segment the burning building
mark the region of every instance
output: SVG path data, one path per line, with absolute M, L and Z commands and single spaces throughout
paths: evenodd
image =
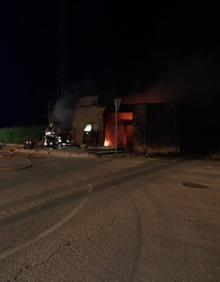
M 178 135 L 178 114 L 177 112 L 178 104 L 170 100 L 161 99 L 162 102 L 158 102 L 159 99 L 155 101 L 155 95 L 153 98 L 145 94 L 135 94 L 132 96 L 122 97 L 121 104 L 119 109 L 118 118 L 117 143 L 119 147 L 126 147 L 134 151 L 150 153 L 156 152 L 161 153 L 166 153 L 170 152 L 175 153 L 179 152 Z M 104 123 L 105 127 L 105 145 L 115 146 L 115 121 L 116 117 L 115 113 L 107 110 L 104 117 L 105 117 Z
M 149 153 L 154 152 L 168 153 L 166 152 L 200 153 L 213 152 L 220 149 L 220 132 L 219 89 L 219 61 L 213 56 L 205 54 L 201 53 L 190 56 L 178 64 L 171 65 L 167 72 L 153 84 L 140 91 L 136 91 L 130 95 L 122 97 L 119 109 L 117 115 L 117 146 L 124 147 L 136 151 Z M 81 98 L 74 112 L 73 130 L 75 133 L 75 139 L 79 144 L 83 144 L 83 129 L 87 124 L 91 124 L 97 137 L 95 144 L 98 145 L 113 147 L 116 145 L 116 122 L 115 124 L 116 117 L 113 99 L 109 104 L 102 105 L 98 105 L 97 97 L 90 96 Z M 86 143 L 90 143 L 88 137 Z
M 163 153 L 168 152 L 178 152 L 179 150 L 177 132 L 177 116 L 176 105 L 171 103 L 156 103 L 149 99 L 149 97 L 136 96 L 123 97 L 117 116 L 117 146 L 140 152 L 159 152 Z M 116 114 L 113 106 L 111 105 L 105 107 L 98 105 L 97 96 L 87 96 L 80 99 L 74 111 L 72 129 L 75 142 L 79 145 L 84 144 L 94 146 L 100 145 L 101 146 L 114 147 L 116 140 L 115 134 Z M 88 125 L 91 125 L 91 132 L 89 133 L 85 130 Z
M 149 153 L 205 153 L 211 153 L 220 150 L 220 137 L 219 133 L 220 129 L 219 120 L 220 116 L 219 107 L 219 98 L 214 92 L 207 96 L 202 92 L 196 92 L 190 96 L 191 92 L 187 91 L 183 92 L 184 87 L 180 88 L 179 84 L 164 86 L 146 89 L 139 93 L 138 92 L 131 95 L 122 97 L 119 109 L 117 115 L 117 146 L 133 151 Z M 77 144 L 85 144 L 95 146 L 115 147 L 116 143 L 116 115 L 113 99 L 110 104 L 100 105 L 96 96 L 82 97 L 74 111 L 73 120 L 73 131 L 75 135 L 75 140 Z M 93 138 L 91 134 L 86 135 L 84 130 L 87 124 L 91 124 L 93 131 Z

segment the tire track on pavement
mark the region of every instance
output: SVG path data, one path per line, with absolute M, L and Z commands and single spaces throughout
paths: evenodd
M 119 184 L 124 183 L 128 183 L 132 180 L 145 176 L 151 176 L 155 172 L 166 169 L 181 163 L 181 161 L 178 161 L 171 164 L 169 162 L 161 163 L 155 163 L 149 167 L 145 165 L 147 164 L 141 166 L 136 169 L 132 168 L 124 172 L 120 172 L 115 175 L 115 173 L 110 174 L 103 180 L 98 179 L 98 182 L 91 183 L 93 179 L 88 179 L 83 175 L 79 173 L 77 174 L 85 181 L 81 181 L 74 184 L 78 189 L 74 191 L 71 189 L 73 184 L 67 186 L 65 185 L 61 190 L 61 186 L 55 189 L 61 192 L 54 194 L 53 191 L 47 191 L 46 196 L 48 193 L 53 195 L 49 198 L 45 198 L 45 193 L 36 197 L 43 198 L 43 202 L 37 203 L 33 203 L 32 209 L 29 202 L 26 210 L 25 208 L 21 213 L 16 213 L 17 210 L 13 206 L 11 213 L 7 214 L 9 215 L 3 213 L 2 219 L 0 219 L 0 222 L 2 226 L 10 224 L 18 220 L 24 219 L 24 218 L 41 213 L 43 211 L 61 206 L 71 202 L 72 201 L 82 198 L 91 193 L 98 193 L 107 189 L 112 188 L 117 188 Z M 97 181 L 97 177 L 93 180 Z M 86 185 L 86 189 L 82 187 Z M 69 193 L 64 193 L 67 191 Z M 15 215 L 13 212 L 14 209 Z

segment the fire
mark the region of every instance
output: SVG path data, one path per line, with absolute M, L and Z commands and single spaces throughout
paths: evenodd
M 105 147 L 109 147 L 110 145 L 110 141 L 106 139 L 105 138 L 104 145 Z

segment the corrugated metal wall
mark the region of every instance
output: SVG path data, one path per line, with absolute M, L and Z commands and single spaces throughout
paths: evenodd
M 177 112 L 177 108 L 175 105 L 167 104 L 143 104 L 139 105 L 134 105 L 134 145 L 137 149 L 138 146 L 140 150 L 149 151 L 159 151 L 163 152 L 170 151 L 175 152 L 179 151 L 178 140 L 178 129 L 177 122 L 178 124 Z

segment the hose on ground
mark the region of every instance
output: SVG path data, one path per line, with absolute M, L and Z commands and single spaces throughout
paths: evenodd
M 32 167 L 32 163 L 29 157 L 27 157 L 23 159 L 25 162 L 25 164 L 23 165 L 12 167 L 14 166 L 9 167 L 11 166 L 0 167 L 0 171 L 4 171 L 5 172 L 10 171 L 14 171 L 18 170 L 25 169 Z M 6 159 L 8 160 L 13 158 L 15 156 L 14 152 L 10 151 L 4 151 L 0 153 L 0 162 L 2 158 L 4 160 Z M 31 154 L 29 155 L 31 155 L 35 153 L 35 152 Z

